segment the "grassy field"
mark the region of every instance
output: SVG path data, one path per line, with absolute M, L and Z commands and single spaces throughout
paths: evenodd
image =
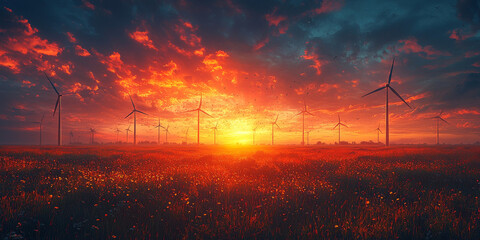
M 2 146 L 0 150 L 0 239 L 224 239 L 234 238 L 253 239 L 290 238 L 411 239 L 480 239 L 480 146 L 405 147 L 380 148 L 376 147 L 279 147 L 145 146 L 135 148 L 120 146 L 65 147 L 28 147 Z

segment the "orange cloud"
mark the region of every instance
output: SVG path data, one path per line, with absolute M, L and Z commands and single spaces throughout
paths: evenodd
M 80 56 L 87 57 L 85 56 L 89 56 L 91 55 L 87 50 L 83 48 L 79 45 L 76 45 L 75 48 L 75 53 Z
M 129 35 L 131 38 L 147 47 L 155 50 L 159 50 L 153 45 L 153 41 L 149 38 L 148 34 L 149 35 L 148 31 L 138 31 L 138 30 L 134 32 L 129 34 Z
M 476 115 L 480 115 L 480 111 L 472 109 L 459 109 L 461 110 L 457 110 L 456 113 L 462 115 L 469 114 Z
M 20 72 L 20 69 L 18 68 L 19 62 L 7 56 L 0 54 L 0 66 L 6 67 L 13 71 L 12 72 L 16 73 Z
M 304 55 L 300 56 L 303 58 L 307 60 L 311 60 L 315 63 L 309 66 L 313 68 L 316 70 L 316 74 L 319 75 L 321 75 L 322 71 L 321 70 L 322 65 L 323 65 L 321 60 L 319 60 L 319 58 L 317 54 L 315 53 L 309 53 L 309 51 L 307 50 L 305 50 Z
M 66 34 L 68 38 L 71 43 L 76 43 L 77 41 L 77 40 L 72 33 L 68 32 Z
M 342 8 L 344 4 L 343 0 L 335 1 L 337 0 L 323 0 L 320 8 L 317 8 L 312 11 L 316 14 L 326 13 L 338 10 Z
M 256 51 L 262 48 L 269 42 L 269 38 L 267 36 L 266 38 L 254 45 L 253 49 Z
M 403 43 L 404 44 L 401 48 L 400 50 L 405 52 L 408 53 L 424 53 L 428 56 L 436 55 L 443 56 L 450 56 L 451 54 L 447 52 L 440 51 L 435 49 L 431 46 L 427 46 L 423 47 L 419 45 L 417 39 L 413 37 L 411 37 L 411 38 L 403 40 L 399 40 L 399 43 Z

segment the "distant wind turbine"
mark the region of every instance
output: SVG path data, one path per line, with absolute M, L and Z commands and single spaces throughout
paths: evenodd
M 309 145 L 309 133 L 314 130 L 308 130 L 307 132 L 306 130 L 307 138 L 307 145 Z
M 70 140 L 70 146 L 72 144 L 72 140 L 74 136 L 72 129 L 69 134 Z
M 339 145 L 341 141 L 340 135 L 341 137 L 341 126 L 344 126 L 348 128 L 349 127 L 341 122 L 339 114 L 338 115 L 338 122 L 333 129 L 335 129 L 338 125 L 338 141 Z
M 96 132 L 96 130 L 92 128 L 90 128 L 91 140 L 91 144 L 94 144 L 94 135 Z
M 189 127 L 188 127 L 185 134 L 185 144 L 188 144 L 188 135 Z
M 388 80 L 385 86 L 379 88 L 369 93 L 362 96 L 363 97 L 367 96 L 371 94 L 381 90 L 386 89 L 386 101 L 385 105 L 386 113 L 385 115 L 386 119 L 386 146 L 389 146 L 389 117 L 388 106 L 389 108 L 388 99 L 388 95 L 389 89 L 396 95 L 410 108 L 411 108 L 411 106 L 390 86 L 392 75 L 394 65 L 395 57 L 392 62 L 392 64 Z
M 274 128 L 275 124 L 280 130 L 279 124 L 278 126 L 277 121 L 279 116 L 277 113 L 277 116 L 274 122 L 271 122 L 272 128 L 272 147 L 274 144 Z
M 42 127 L 45 114 L 43 114 L 41 119 L 40 122 L 33 122 L 31 123 L 39 124 L 39 144 L 41 147 L 42 143 Z
M 383 133 L 380 128 L 380 123 L 377 128 L 378 129 L 374 129 L 377 131 L 377 143 L 380 143 L 379 138 L 379 134 L 382 133 L 383 135 Z
M 149 115 L 141 111 L 137 110 L 131 97 L 132 96 L 129 96 L 132 104 L 133 108 L 132 112 L 128 114 L 125 118 L 125 119 L 128 118 L 133 112 L 134 118 L 134 145 L 136 145 L 136 114 L 137 112 L 145 115 Z
M 58 108 L 58 146 L 61 146 L 62 144 L 62 137 L 61 118 L 61 100 L 62 94 L 60 94 L 56 88 L 53 83 L 49 78 L 45 72 L 44 73 L 47 79 L 50 83 L 57 95 L 57 99 L 53 114 L 54 117 L 56 112 L 57 106 Z
M 313 116 L 314 115 L 307 110 L 307 106 L 304 100 L 304 109 L 300 112 L 297 114 L 295 115 L 299 115 L 302 114 L 302 140 L 301 144 L 303 145 L 305 144 L 304 140 L 305 130 L 305 123 L 304 125 L 305 121 L 304 122 L 305 118 L 305 114 L 308 114 Z
M 216 127 L 212 127 L 212 128 L 214 131 L 214 145 L 216 145 L 216 135 L 218 128 L 217 130 L 218 123 L 218 121 L 215 126 Z
M 437 133 L 436 140 L 436 144 L 438 145 L 440 144 L 439 139 L 439 122 L 440 120 L 448 124 L 450 124 L 440 116 L 444 113 L 443 112 L 442 110 L 437 116 L 433 117 L 432 118 L 432 119 L 436 119 L 436 135 Z
M 118 143 L 118 141 L 119 133 L 122 131 L 118 129 L 118 126 L 115 131 L 116 133 L 116 143 Z
M 200 112 L 201 112 L 213 118 L 213 116 L 212 116 L 206 112 L 201 109 L 202 103 L 203 95 L 201 95 L 200 103 L 198 108 L 187 111 L 185 112 L 192 112 L 197 111 L 197 143 L 199 146 L 200 142 Z
M 130 129 L 131 125 L 130 123 L 127 129 L 125 129 L 126 131 L 126 142 L 128 145 L 128 133 L 132 131 Z
M 158 144 L 160 144 L 160 132 L 161 128 L 163 128 L 162 124 L 161 126 L 160 117 L 158 120 L 158 125 L 155 126 L 155 128 L 158 128 L 157 143 Z
M 169 126 L 168 124 L 166 128 L 164 128 L 166 133 L 165 137 L 166 135 L 166 142 L 168 145 L 168 136 L 169 130 Z

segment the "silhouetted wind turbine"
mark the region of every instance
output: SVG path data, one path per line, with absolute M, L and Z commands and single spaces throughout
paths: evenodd
M 200 112 L 201 112 L 213 118 L 213 116 L 212 116 L 201 109 L 202 103 L 203 95 L 201 95 L 200 104 L 199 102 L 199 107 L 197 109 L 193 109 L 185 112 L 192 112 L 197 111 L 197 144 L 199 144 L 200 134 Z
M 307 132 L 306 130 L 307 136 L 307 145 L 309 145 L 309 133 L 313 130 L 308 130 Z
M 72 129 L 69 134 L 70 140 L 70 146 L 72 143 L 72 139 L 74 136 Z
M 159 117 L 158 121 L 158 125 L 155 126 L 155 128 L 158 128 L 158 133 L 157 138 L 158 140 L 157 139 L 157 144 L 160 144 L 160 129 L 164 127 L 162 125 L 161 127 L 160 119 Z
M 441 144 L 439 142 L 439 121 L 441 120 L 448 124 L 450 124 L 440 116 L 444 113 L 443 112 L 442 110 L 437 116 L 431 118 L 436 119 L 436 130 L 437 136 L 436 141 L 437 139 L 436 143 L 437 145 Z
M 118 139 L 119 133 L 122 131 L 118 129 L 118 126 L 115 131 L 117 135 L 116 138 L 116 143 L 118 143 Z
M 214 131 L 214 145 L 216 145 L 216 133 L 217 131 L 218 121 L 215 126 L 216 127 L 212 127 L 212 128 Z
M 277 121 L 279 116 L 277 113 L 277 116 L 274 122 L 271 122 L 272 128 L 272 145 L 274 145 L 274 128 L 275 124 L 280 130 L 279 124 L 278 126 Z
M 131 125 L 130 123 L 127 129 L 125 129 L 126 131 L 126 142 L 128 145 L 128 133 L 132 131 L 130 129 Z
M 188 135 L 189 127 L 188 127 L 185 134 L 185 144 L 188 144 Z
M 396 95 L 410 108 L 411 108 L 411 106 L 390 86 L 391 80 L 394 65 L 395 57 L 392 62 L 392 64 L 388 80 L 385 86 L 379 88 L 369 93 L 362 96 L 363 97 L 367 96 L 371 94 L 381 90 L 386 89 L 386 101 L 385 105 L 386 113 L 386 146 L 389 146 L 389 118 L 388 105 L 389 107 L 388 100 L 388 95 L 389 89 Z
M 39 144 L 41 147 L 42 143 L 42 127 L 45 114 L 43 114 L 41 119 L 40 122 L 33 122 L 31 123 L 39 124 Z
M 57 99 L 55 107 L 53 114 L 54 117 L 56 112 L 57 106 L 58 108 L 58 146 L 61 146 L 62 144 L 62 136 L 61 131 L 62 133 L 61 124 L 61 100 L 62 94 L 60 94 L 56 88 L 53 83 L 49 78 L 45 72 L 44 73 L 47 79 L 48 80 L 55 91 L 57 95 Z
M 94 135 L 96 131 L 95 129 L 91 128 L 90 127 L 91 140 L 91 144 L 94 144 Z
M 168 124 L 166 128 L 164 128 L 166 132 L 166 142 L 168 145 L 168 136 L 169 130 L 169 126 Z
M 130 95 L 129 95 L 133 108 L 132 112 L 128 114 L 125 118 L 125 119 L 128 118 L 133 112 L 134 118 L 134 145 L 136 145 L 136 114 L 137 112 L 145 115 L 149 115 L 141 111 L 137 110 L 132 99 Z
M 377 131 L 377 143 L 380 143 L 379 138 L 379 134 L 382 133 L 383 135 L 383 133 L 380 128 L 380 123 L 378 127 L 376 128 L 378 129 L 374 129 Z
M 343 126 L 344 126 L 348 128 L 349 127 L 341 122 L 339 114 L 338 115 L 338 122 L 333 129 L 335 129 L 338 125 L 338 142 L 340 145 L 341 137 L 340 139 L 341 130 L 340 130 L 342 125 Z
M 313 116 L 314 115 L 307 110 L 307 106 L 304 100 L 304 109 L 302 111 L 295 115 L 299 115 L 302 114 L 302 143 L 300 144 L 304 145 L 305 144 L 304 140 L 305 130 L 304 119 L 305 121 L 305 114 L 308 114 Z

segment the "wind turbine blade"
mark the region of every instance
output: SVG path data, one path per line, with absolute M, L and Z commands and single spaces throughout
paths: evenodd
M 133 108 L 136 109 L 136 108 L 133 101 L 131 97 L 131 95 L 129 95 Z
M 448 124 L 449 124 L 447 121 L 440 117 L 438 118 L 443 121 Z
M 342 123 L 339 123 L 339 124 L 348 128 L 348 126 Z
M 380 133 L 382 133 L 383 135 L 383 133 L 379 128 Z
M 339 114 L 338 113 L 338 118 L 339 124 L 341 122 Z
M 134 111 L 133 111 L 127 115 L 124 119 L 128 118 L 130 115 L 134 113 Z M 130 124 L 128 128 L 129 130 L 130 126 Z
M 336 127 L 340 125 L 340 123 L 337 123 L 333 129 L 332 130 L 336 128 Z
M 216 129 L 218 125 L 218 121 L 215 126 Z
M 185 113 L 197 111 L 200 109 L 192 109 L 194 110 L 190 110 L 182 112 L 183 113 Z
M 295 116 L 299 115 L 305 112 L 303 111 L 300 112 L 295 115 Z
M 213 118 L 214 118 L 214 117 L 204 111 L 200 109 L 198 110 L 205 114 Z
M 56 104 L 55 107 L 53 114 L 53 116 L 55 116 L 56 110 L 58 106 L 60 97 L 60 94 L 57 98 Z
M 309 115 L 313 116 L 315 115 L 308 111 L 305 112 L 309 114 Z
M 393 70 L 394 65 L 395 57 L 393 59 L 391 68 L 388 81 L 388 84 L 390 84 Z
M 441 116 L 442 115 L 444 111 L 442 110 L 438 116 Z
M 371 94 L 384 89 L 385 88 L 387 87 L 384 86 L 382 87 L 381 87 L 369 93 L 362 96 L 363 97 L 367 96 Z
M 389 86 L 389 89 L 391 89 L 393 93 L 397 95 L 410 109 L 412 107 L 397 93 L 393 88 Z
M 278 113 L 275 121 L 275 125 L 276 124 L 279 117 L 279 115 Z
M 149 115 L 143 112 L 138 110 L 134 110 L 134 111 L 144 114 L 145 115 Z
M 57 95 L 61 95 L 60 94 L 57 90 L 53 83 L 49 78 L 45 72 L 44 73 L 47 79 L 50 83 L 57 94 Z
M 277 123 L 275 121 L 275 125 L 280 129 L 281 129 Z

